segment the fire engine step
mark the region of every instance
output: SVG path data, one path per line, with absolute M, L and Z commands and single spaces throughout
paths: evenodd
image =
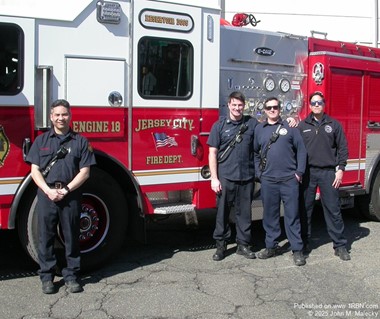
M 154 207 L 154 214 L 169 214 L 186 213 L 193 212 L 195 206 L 191 204 L 178 203 L 174 203 L 176 204 L 156 205 Z

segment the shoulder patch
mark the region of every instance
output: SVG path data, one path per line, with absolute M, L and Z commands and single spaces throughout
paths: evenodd
M 283 135 L 287 135 L 288 131 L 286 128 L 281 128 L 279 132 L 279 134 L 285 136 Z
M 333 130 L 331 126 L 330 125 L 326 125 L 325 128 L 325 132 L 327 133 L 331 133 Z

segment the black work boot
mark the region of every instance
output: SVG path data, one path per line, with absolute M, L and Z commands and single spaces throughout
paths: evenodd
M 225 252 L 227 248 L 227 245 L 225 241 L 221 240 L 217 240 L 216 243 L 216 251 L 212 257 L 214 261 L 219 261 L 224 259 L 225 257 Z
M 266 248 L 262 251 L 258 252 L 257 257 L 260 259 L 267 259 L 276 256 L 277 253 L 276 248 Z
M 302 266 L 306 264 L 306 261 L 302 251 L 293 251 L 293 259 L 296 266 Z
M 82 292 L 83 290 L 82 285 L 76 280 L 68 280 L 70 281 L 65 281 L 65 285 L 70 293 L 75 293 Z
M 335 248 L 335 256 L 338 256 L 341 260 L 346 261 L 351 260 L 351 258 L 347 250 L 344 246 L 339 247 Z
M 43 281 L 42 284 L 42 292 L 45 294 L 52 294 L 56 292 L 56 290 L 54 284 L 52 280 L 47 280 L 49 281 Z
M 252 251 L 250 246 L 248 245 L 238 244 L 236 254 L 241 255 L 249 259 L 255 259 L 256 257 L 255 253 Z

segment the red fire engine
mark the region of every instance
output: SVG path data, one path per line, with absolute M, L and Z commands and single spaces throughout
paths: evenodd
M 218 115 L 219 23 L 219 8 L 210 1 L 200 5 L 202 1 L 145 1 L 42 0 L 28 3 L 2 1 L 0 12 L 0 229 L 17 229 L 22 244 L 30 255 L 36 260 L 37 233 L 36 216 L 36 188 L 29 175 L 30 168 L 23 159 L 35 137 L 49 128 L 49 106 L 56 98 L 65 98 L 71 103 L 73 116 L 72 128 L 88 138 L 96 154 L 97 167 L 92 170 L 90 179 L 83 188 L 84 196 L 81 215 L 81 249 L 84 268 L 90 268 L 106 260 L 118 250 L 125 237 L 130 234 L 142 238 L 144 234 L 144 215 L 192 212 L 196 209 L 215 206 L 215 201 L 207 180 L 201 176 L 207 164 L 207 133 Z M 62 237 L 58 229 L 57 248 L 62 246 Z
M 379 176 L 379 143 L 380 114 L 376 89 L 380 76 L 380 50 L 349 44 L 230 26 L 219 26 L 220 10 L 217 3 L 199 0 L 177 1 L 149 1 L 40 0 L 31 4 L 4 0 L 0 12 L 0 229 L 17 229 L 21 243 L 32 258 L 36 259 L 37 236 L 36 209 L 36 188 L 29 173 L 31 168 L 23 161 L 35 136 L 50 128 L 49 106 L 56 98 L 65 98 L 71 103 L 73 115 L 72 128 L 88 138 L 96 153 L 97 165 L 92 171 L 90 180 L 84 185 L 81 218 L 81 245 L 83 268 L 91 268 L 102 263 L 118 250 L 127 235 L 143 239 L 145 218 L 160 214 L 191 213 L 196 210 L 215 206 L 215 197 L 210 188 L 206 141 L 212 125 L 219 115 L 225 113 L 227 96 L 234 90 L 242 90 L 247 97 L 247 112 L 261 119 L 264 98 L 275 95 L 283 102 L 283 116 L 303 117 L 308 113 L 307 96 L 311 91 L 321 90 L 328 101 L 327 112 L 341 121 L 349 138 L 350 159 L 342 189 L 344 205 L 352 205 L 355 199 L 369 216 L 380 221 Z M 57 248 L 62 248 L 63 239 L 58 229 Z

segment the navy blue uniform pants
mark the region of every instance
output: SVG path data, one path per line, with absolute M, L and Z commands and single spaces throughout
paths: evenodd
M 264 209 L 263 220 L 263 226 L 266 232 L 265 243 L 267 248 L 275 248 L 278 244 L 279 237 L 281 236 L 280 213 L 281 200 L 284 207 L 284 223 L 286 235 L 293 251 L 298 251 L 303 249 L 303 244 L 301 236 L 301 228 L 299 212 L 299 183 L 295 177 L 288 180 L 279 182 L 262 179 L 261 184 L 261 195 Z
M 334 248 L 346 245 L 347 241 L 344 235 L 344 224 L 341 213 L 339 195 L 339 190 L 333 187 L 332 185 L 335 178 L 335 169 L 323 169 L 310 167 L 305 174 L 303 181 L 303 193 L 304 199 L 303 208 L 301 208 L 302 226 L 302 236 L 306 244 L 311 236 L 311 222 L 317 188 L 319 185 L 321 196 L 321 200 L 328 233 L 332 240 Z
M 62 200 L 58 202 L 52 202 L 39 188 L 38 193 L 37 213 L 38 211 L 38 228 L 39 236 L 38 255 L 40 268 L 39 273 L 41 281 L 53 280 L 55 272 L 56 258 L 54 247 L 57 231 L 58 222 L 61 228 L 64 239 L 66 261 L 67 265 L 62 270 L 62 274 L 65 281 L 75 280 L 80 269 L 80 250 L 79 243 L 80 227 L 79 223 L 80 219 L 80 197 L 74 192 L 69 194 Z
M 251 206 L 253 197 L 254 185 L 254 180 L 244 181 L 231 181 L 221 178 L 220 180 L 222 187 L 222 192 L 217 195 L 217 209 L 216 224 L 213 236 L 214 240 L 221 240 L 225 241 L 230 239 L 231 235 L 231 229 L 229 223 L 231 208 L 234 207 L 236 223 L 236 240 L 237 244 L 250 245 L 252 244 L 251 226 L 252 228 Z

